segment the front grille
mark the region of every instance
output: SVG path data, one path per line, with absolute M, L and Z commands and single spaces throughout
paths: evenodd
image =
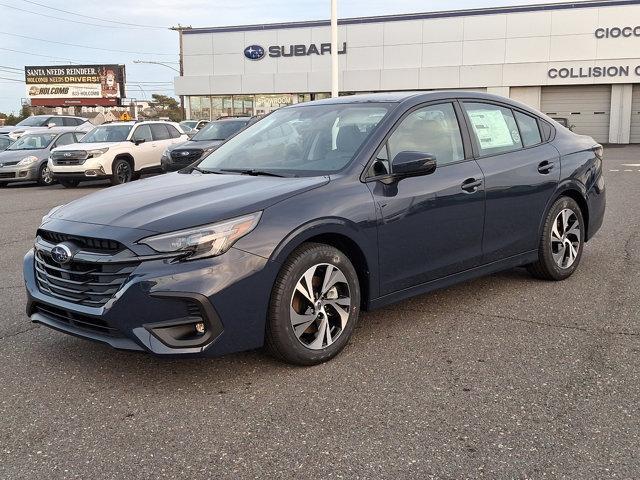
M 87 160 L 88 156 L 87 152 L 83 150 L 74 150 L 72 151 L 66 151 L 52 152 L 51 157 L 52 162 L 56 165 L 81 165 Z
M 50 253 L 44 250 L 35 250 L 35 273 L 38 286 L 43 293 L 71 302 L 94 307 L 99 307 L 104 305 L 116 294 L 139 264 L 139 262 L 134 261 L 126 263 L 106 263 L 73 260 L 68 264 L 63 266 L 55 262 L 51 257 Z
M 204 153 L 202 149 L 188 149 L 190 150 L 182 149 L 176 149 L 171 152 L 171 159 L 176 163 L 188 165 L 200 159 L 203 154 Z
M 13 172 L 0 172 L 0 179 L 16 178 L 15 177 L 15 173 Z
M 112 240 L 87 237 L 71 235 L 39 229 L 37 235 L 48 242 L 53 244 L 70 241 L 83 250 L 88 250 L 95 252 L 114 253 L 125 250 L 125 246 L 116 241 Z
M 94 332 L 113 337 L 125 337 L 120 331 L 112 327 L 104 320 L 73 312 L 68 311 L 51 306 L 38 303 L 35 307 L 35 311 L 51 318 L 59 322 L 81 329 Z

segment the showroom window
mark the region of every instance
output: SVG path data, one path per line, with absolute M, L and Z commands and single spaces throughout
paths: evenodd
M 511 110 L 497 105 L 481 103 L 463 103 L 471 124 L 477 143 L 481 155 L 493 155 L 516 150 L 522 148 L 522 143 L 519 130 Z

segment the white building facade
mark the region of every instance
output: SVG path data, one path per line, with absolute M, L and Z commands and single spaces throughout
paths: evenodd
M 484 91 L 510 97 L 530 105 L 555 118 L 565 118 L 576 132 L 590 135 L 602 143 L 640 143 L 640 0 L 609 0 L 362 18 L 344 19 L 339 22 L 340 91 L 344 94 L 386 91 L 459 89 Z M 327 97 L 330 91 L 330 30 L 328 20 L 292 23 L 192 29 L 184 32 L 184 75 L 175 79 L 176 94 L 185 95 L 189 118 L 214 119 L 224 115 L 262 114 L 284 105 Z

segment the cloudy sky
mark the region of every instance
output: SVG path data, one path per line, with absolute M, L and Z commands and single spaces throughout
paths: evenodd
M 172 94 L 173 71 L 162 66 L 133 64 L 133 60 L 147 60 L 178 63 L 177 34 L 166 28 L 179 23 L 198 27 L 325 19 L 329 16 L 330 0 L 322 0 L 105 0 L 0 0 L 0 11 L 4 20 L 0 26 L 0 112 L 18 111 L 25 92 L 22 69 L 26 65 L 49 65 L 79 63 L 114 63 L 127 65 L 127 96 L 140 99 L 149 98 L 152 93 Z M 349 17 L 540 3 L 544 0 L 339 0 L 339 17 Z

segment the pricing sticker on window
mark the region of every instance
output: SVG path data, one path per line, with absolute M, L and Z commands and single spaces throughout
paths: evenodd
M 515 143 L 510 130 L 501 111 L 497 110 L 485 109 L 487 110 L 477 110 L 469 111 L 468 114 L 479 141 L 481 150 L 513 146 Z

